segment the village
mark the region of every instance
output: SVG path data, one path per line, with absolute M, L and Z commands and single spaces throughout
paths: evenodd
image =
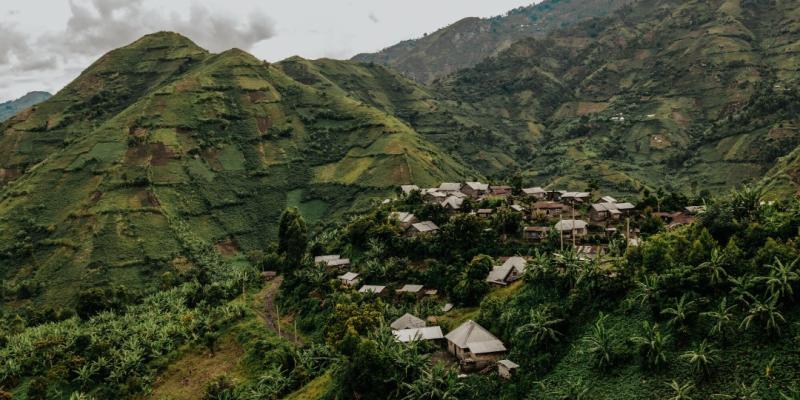
M 593 193 L 530 187 L 515 191 L 511 186 L 472 182 L 458 183 L 446 182 L 435 188 L 421 188 L 415 185 L 403 185 L 397 189 L 398 198 L 383 201 L 384 206 L 399 201 L 420 202 L 428 206 L 439 207 L 451 218 L 456 215 L 470 214 L 482 219 L 489 219 L 502 210 L 518 214 L 522 224 L 517 237 L 508 237 L 532 248 L 550 240 L 552 248 L 563 251 L 569 247 L 582 262 L 602 263 L 613 241 L 631 246 L 639 246 L 641 239 L 640 223 L 645 216 L 658 219 L 667 230 L 691 223 L 705 208 L 701 206 L 688 206 L 679 211 L 643 210 L 632 202 L 621 201 L 611 196 Z M 466 320 L 445 335 L 435 316 L 418 316 L 406 313 L 389 324 L 397 341 L 404 343 L 415 341 L 432 343 L 458 365 L 462 373 L 495 371 L 502 378 L 510 378 L 520 366 L 507 358 L 508 349 L 505 344 L 493 334 L 472 319 Z M 350 259 L 335 255 L 316 256 L 313 262 L 340 273 L 337 278 L 343 288 L 351 288 L 364 295 L 388 298 L 393 290 L 395 297 L 410 296 L 418 299 L 439 297 L 439 290 L 415 283 L 388 284 L 384 282 L 362 282 L 361 276 L 353 266 Z M 496 257 L 496 264 L 484 279 L 492 287 L 500 288 L 512 285 L 523 277 L 531 256 L 512 255 Z M 435 237 L 441 228 L 432 220 L 422 220 L 411 212 L 391 211 L 388 218 L 400 226 L 406 237 L 423 239 Z M 448 301 L 441 308 L 441 313 L 448 314 L 455 306 Z

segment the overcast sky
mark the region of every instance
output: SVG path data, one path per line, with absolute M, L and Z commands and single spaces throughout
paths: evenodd
M 105 52 L 127 44 L 145 34 L 161 30 L 179 31 L 203 47 L 216 52 L 235 47 L 245 49 L 262 59 L 276 61 L 295 55 L 313 59 L 324 57 L 346 59 L 358 53 L 376 51 L 405 39 L 415 38 L 468 16 L 487 17 L 502 14 L 511 9 L 534 2 L 534 0 L 202 0 L 0 0 L 0 102 L 18 97 L 33 90 L 57 91 Z

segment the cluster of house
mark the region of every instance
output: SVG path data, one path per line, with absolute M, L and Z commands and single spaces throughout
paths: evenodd
M 556 223 L 547 225 L 533 224 L 523 227 L 523 238 L 532 241 L 542 240 L 555 231 L 563 238 L 572 239 L 588 236 L 590 226 L 595 226 L 610 236 L 618 233 L 618 228 L 614 226 L 637 212 L 635 204 L 620 201 L 610 196 L 603 196 L 596 203 L 591 203 L 592 195 L 588 192 L 575 192 L 563 190 L 547 190 L 541 187 L 523 188 L 521 195 L 514 197 L 513 204 L 508 207 L 523 214 L 526 221 L 541 221 L 552 220 Z M 401 190 L 404 194 L 409 195 L 414 192 L 419 192 L 424 202 L 440 205 L 447 210 L 453 212 L 461 212 L 465 199 L 482 200 L 488 198 L 508 198 L 512 196 L 512 189 L 508 186 L 497 186 L 479 182 L 470 182 L 460 183 L 446 182 L 435 188 L 421 188 L 415 185 L 402 185 Z M 390 217 L 399 222 L 409 237 L 436 232 L 439 228 L 433 221 L 420 221 L 415 215 L 405 212 L 393 212 Z M 688 207 L 683 211 L 672 213 L 657 213 L 671 227 L 692 223 L 698 207 Z M 490 218 L 495 211 L 494 209 L 479 209 L 469 211 L 483 218 Z M 625 236 L 630 240 L 636 237 L 636 231 L 626 229 Z
M 519 366 L 511 361 L 503 358 L 507 352 L 505 345 L 495 336 L 477 323 L 471 320 L 465 322 L 444 336 L 440 326 L 427 326 L 426 321 L 407 313 L 390 324 L 396 340 L 405 343 L 413 341 L 430 341 L 436 343 L 446 342 L 447 350 L 458 359 L 463 370 L 468 371 L 482 370 L 496 364 L 499 375 L 505 378 L 510 378 L 514 372 Z

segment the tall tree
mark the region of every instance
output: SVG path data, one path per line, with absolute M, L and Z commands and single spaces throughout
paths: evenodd
M 289 266 L 299 266 L 306 251 L 308 243 L 308 228 L 302 216 L 296 208 L 287 208 L 281 216 L 279 226 L 279 246 L 278 250 L 280 254 L 285 256 L 286 261 Z

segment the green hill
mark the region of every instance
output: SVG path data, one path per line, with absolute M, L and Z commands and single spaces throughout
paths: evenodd
M 541 127 L 524 125 L 486 113 L 482 109 L 442 96 L 426 86 L 417 83 L 388 68 L 379 65 L 326 59 L 311 61 L 294 58 L 277 64 L 283 71 L 299 81 L 307 83 L 319 89 L 350 97 L 400 119 L 451 156 L 487 175 L 501 175 L 518 166 L 527 158 Z
M 30 92 L 23 96 L 15 100 L 0 103 L 0 123 L 10 118 L 17 113 L 48 99 L 53 96 L 50 93 L 37 91 L 35 92 Z
M 51 99 L 3 124 L 0 151 L 7 183 L 0 198 L 0 225 L 3 244 L 1 273 L 7 307 L 68 305 L 83 288 L 124 285 L 128 292 L 156 288 L 166 272 L 178 277 L 191 271 L 189 244 L 194 239 L 214 244 L 222 255 L 230 256 L 264 248 L 276 237 L 278 216 L 288 206 L 297 206 L 311 223 L 327 223 L 392 191 L 397 184 L 411 183 L 434 185 L 440 181 L 478 175 L 446 154 L 398 118 L 334 90 L 321 90 L 292 78 L 278 68 L 237 49 L 212 55 L 178 34 L 157 33 L 104 56 L 77 79 Z
M 634 0 L 545 0 L 538 4 L 517 8 L 504 15 L 491 18 L 465 18 L 421 38 L 402 42 L 373 54 L 359 54 L 352 60 L 363 62 L 372 62 L 389 66 L 420 82 L 428 83 L 461 69 L 473 66 L 486 58 L 496 54 L 522 38 L 533 37 L 542 37 L 554 30 L 566 27 L 589 18 L 607 15 Z
M 529 178 L 538 182 L 556 181 L 583 185 L 596 184 L 617 191 L 632 191 L 644 185 L 674 187 L 686 190 L 718 190 L 758 179 L 772 167 L 777 157 L 788 153 L 798 145 L 798 82 L 797 78 L 798 2 L 682 1 L 640 1 L 606 18 L 586 21 L 542 39 L 525 39 L 473 68 L 458 72 L 436 86 L 435 90 L 496 115 L 519 121 L 546 126 L 528 169 Z

